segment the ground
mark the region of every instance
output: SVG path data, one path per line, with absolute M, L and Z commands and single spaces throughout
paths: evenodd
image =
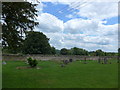
M 79 60 L 68 64 L 66 67 L 62 67 L 60 66 L 60 62 L 50 61 L 39 61 L 38 67 L 40 67 L 40 69 L 16 69 L 16 67 L 26 66 L 28 65 L 24 63 L 26 62 L 20 61 L 5 61 L 8 63 L 5 65 L 3 65 L 3 84 L 3 88 L 117 88 L 118 86 L 118 65 L 116 62 L 116 60 L 111 60 L 112 64 L 98 64 L 97 61 L 87 61 L 87 64 L 83 64 L 83 62 Z

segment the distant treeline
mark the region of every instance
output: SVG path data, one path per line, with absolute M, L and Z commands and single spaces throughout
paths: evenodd
M 28 31 L 30 32 L 26 32 L 26 36 L 25 39 L 21 40 L 23 41 L 18 43 L 20 43 L 19 46 L 20 47 L 11 47 L 8 45 L 3 41 L 3 53 L 10 53 L 19 54 L 17 53 L 26 54 L 42 54 L 53 55 L 57 54 L 58 55 L 75 55 L 90 56 L 117 56 L 118 54 L 119 53 L 111 52 L 105 52 L 99 49 L 100 50 L 92 51 L 88 51 L 84 49 L 76 47 L 74 47 L 70 49 L 62 48 L 61 50 L 57 50 L 56 48 L 51 46 L 49 43 L 49 38 L 41 32 L 40 32 Z M 14 41 L 13 43 L 15 43 Z M 119 50 L 120 52 L 120 49 Z
M 99 49 L 95 51 L 88 51 L 84 49 L 75 47 L 74 48 L 68 49 L 64 48 L 60 50 L 56 50 L 56 53 L 62 55 L 76 55 L 89 56 L 117 56 L 118 54 L 119 53 L 111 52 L 105 52 L 100 49 Z

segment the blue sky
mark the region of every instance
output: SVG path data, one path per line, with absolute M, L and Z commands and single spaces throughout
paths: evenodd
M 69 5 L 61 4 L 54 4 L 50 2 L 44 2 L 46 3 L 42 3 L 46 6 L 44 7 L 43 8 L 43 12 L 45 13 L 49 13 L 64 21 L 65 22 L 71 19 L 72 18 L 67 18 L 66 15 L 73 14 L 73 12 L 78 12 L 78 10 L 74 9 L 70 9 L 69 11 Z M 80 18 L 80 16 L 76 15 L 76 18 Z
M 65 17 L 70 14 L 75 15 L 75 17 L 73 18 L 78 18 L 89 19 L 86 17 L 84 17 L 77 15 L 74 14 L 74 12 L 80 12 L 76 9 L 70 8 L 70 11 L 69 9 L 69 5 L 61 4 L 54 4 L 51 2 L 44 2 L 42 3 L 46 6 L 44 7 L 43 8 L 43 13 L 49 13 L 64 21 L 65 22 L 69 20 L 71 20 L 71 18 Z M 118 22 L 118 17 L 110 17 L 112 18 L 104 19 L 103 20 L 103 21 L 107 21 L 108 22 L 104 25 L 111 25 L 119 23 Z
M 111 25 L 119 23 L 118 22 L 118 17 L 113 17 L 105 20 L 108 22 L 104 25 Z
M 118 14 L 117 10 L 118 8 L 116 7 L 117 3 L 107 2 L 106 3 L 102 2 L 91 2 L 93 3 L 85 2 L 87 3 L 84 7 L 80 8 L 79 4 L 68 3 L 64 2 L 51 2 L 46 0 L 46 2 L 42 2 L 42 3 L 38 5 L 39 15 L 38 17 L 39 25 L 36 29 L 38 31 L 42 32 L 47 35 L 48 38 L 50 38 L 50 44 L 56 48 L 58 49 L 65 48 L 69 48 L 67 49 L 77 46 L 75 47 L 83 48 L 90 51 L 101 49 L 105 51 L 112 52 L 116 52 L 118 47 L 117 33 L 118 27 L 117 29 L 118 23 Z

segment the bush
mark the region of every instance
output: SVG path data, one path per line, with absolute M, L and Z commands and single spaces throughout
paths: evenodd
M 28 63 L 31 67 L 36 67 L 38 63 L 36 59 L 32 59 L 31 57 L 27 59 Z

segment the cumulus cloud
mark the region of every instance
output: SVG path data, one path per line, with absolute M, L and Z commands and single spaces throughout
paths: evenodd
M 110 25 L 106 25 L 104 24 L 108 22 L 106 21 L 102 21 L 103 19 L 107 19 L 109 18 L 118 16 L 118 9 L 117 4 L 118 6 L 118 0 L 114 0 L 114 3 L 113 0 L 98 0 L 94 1 L 90 0 L 78 0 L 79 1 L 71 0 L 42 0 L 42 2 L 51 2 L 55 4 L 68 4 L 70 8 L 73 8 L 78 10 L 80 11 L 76 13 L 72 12 L 75 14 L 83 17 L 87 17 L 88 19 L 77 18 L 75 19 L 74 15 L 67 15 L 68 18 L 70 18 L 72 19 L 64 23 L 63 22 L 63 21 L 52 15 L 48 13 L 41 13 L 38 18 L 39 24 L 38 28 L 35 30 L 40 31 L 47 35 L 48 38 L 50 38 L 50 44 L 56 48 L 58 49 L 65 48 L 69 48 L 76 47 L 83 48 L 89 50 L 96 50 L 101 48 L 105 51 L 117 51 L 118 43 L 118 24 Z M 80 2 L 81 4 L 81 6 L 79 6 L 79 4 Z M 82 4 L 84 2 L 86 3 Z M 86 2 L 84 1 L 88 1 Z
M 69 21 L 65 23 L 54 16 L 50 14 L 46 13 L 42 13 L 38 18 L 39 24 L 39 28 L 38 26 L 37 31 L 41 31 L 45 34 L 46 34 L 49 39 L 50 37 L 50 44 L 56 48 L 59 49 L 64 48 L 62 47 L 69 48 L 76 47 L 83 48 L 89 50 L 94 50 L 102 48 L 103 50 L 110 51 L 117 51 L 118 39 L 117 41 L 118 33 L 118 24 L 110 25 L 104 25 L 105 22 L 104 21 L 100 21 L 95 19 L 86 20 L 82 19 L 75 19 L 69 20 Z
M 75 13 L 80 16 L 85 17 L 92 19 L 98 19 L 102 20 L 100 19 L 105 19 L 118 16 L 118 1 L 120 0 L 113 0 L 115 1 L 111 0 L 95 0 L 97 1 L 91 0 L 76 0 L 78 1 L 74 0 L 38 0 L 42 3 L 38 3 L 36 2 L 38 1 L 32 0 L 27 0 L 30 2 L 36 3 L 39 5 L 38 6 L 38 10 L 41 11 L 42 11 L 42 10 L 44 6 L 45 5 L 41 2 L 50 2 L 54 4 L 65 4 L 69 5 L 69 9 L 67 9 L 71 11 L 71 9 L 73 13 L 74 11 L 74 10 L 70 8 L 73 8 L 79 10 L 79 12 Z M 66 16 L 69 18 L 73 18 L 73 15 L 71 14 Z
M 57 2 L 62 3 L 62 2 L 66 3 L 71 2 L 81 2 L 86 1 L 90 2 L 94 0 L 77 0 L 78 1 L 74 0 L 39 0 L 37 1 L 46 2 L 51 2 L 56 3 Z M 111 0 L 95 0 L 97 2 L 118 2 L 120 0 L 113 0 L 115 1 Z M 31 0 L 26 0 L 29 1 L 33 1 Z
M 70 5 L 68 6 L 71 7 L 67 10 L 74 12 L 74 11 L 75 10 L 71 9 L 72 8 L 79 10 L 79 12 L 75 14 L 78 14 L 80 16 L 89 18 L 94 19 L 98 19 L 102 20 L 100 19 L 105 19 L 118 16 L 118 1 L 120 0 L 113 0 L 115 1 L 111 0 L 95 0 L 97 1 L 91 0 L 76 0 L 78 1 L 74 0 L 43 0 L 43 2 L 49 2 L 61 4 L 61 3 L 64 4 Z M 68 18 L 72 18 L 74 16 L 70 15 L 67 15 Z
M 51 45 L 52 46 L 53 46 L 58 49 L 64 48 L 63 47 L 63 42 L 64 44 L 63 39 L 63 34 L 61 33 L 53 33 L 55 34 L 51 33 L 45 33 L 43 34 L 47 35 L 48 38 L 50 38 L 50 41 L 49 41 Z
M 66 17 L 71 19 L 75 17 L 71 14 L 68 15 L 66 15 Z
M 92 2 L 90 3 L 83 8 L 80 8 L 80 11 L 77 13 L 81 16 L 88 17 L 88 18 L 95 19 L 101 19 L 99 20 L 104 19 L 105 19 L 118 16 L 118 3 L 116 2 L 103 2 L 105 3 L 101 2 L 97 3 L 96 2 Z
M 81 33 L 85 33 L 83 34 L 89 33 L 89 31 L 93 32 L 91 31 L 95 32 L 97 30 L 98 26 L 98 21 L 96 20 L 91 20 L 77 19 L 73 19 L 71 20 L 67 21 L 69 22 L 64 23 L 64 32 L 66 32 L 74 34 Z
M 104 25 L 102 21 L 87 20 L 77 19 L 77 21 L 75 20 L 71 20 L 65 23 L 64 30 L 64 32 L 67 32 L 71 34 L 65 34 L 67 35 L 63 37 L 65 37 L 65 40 L 72 41 L 70 42 L 75 41 L 77 42 L 75 43 L 79 43 L 79 47 L 81 45 L 87 44 L 88 46 L 91 45 L 91 48 L 93 44 L 95 50 L 95 45 L 96 47 L 97 45 L 96 49 L 97 48 L 101 47 L 105 49 L 106 46 L 112 45 L 116 47 L 117 49 L 118 41 L 118 24 L 110 25 Z M 87 45 L 86 48 L 88 48 Z
M 39 27 L 39 30 L 44 32 L 51 33 L 62 32 L 64 27 L 63 26 L 63 21 L 60 20 L 56 17 L 50 14 L 46 13 L 42 13 L 42 14 L 38 16 L 39 25 L 38 29 Z

